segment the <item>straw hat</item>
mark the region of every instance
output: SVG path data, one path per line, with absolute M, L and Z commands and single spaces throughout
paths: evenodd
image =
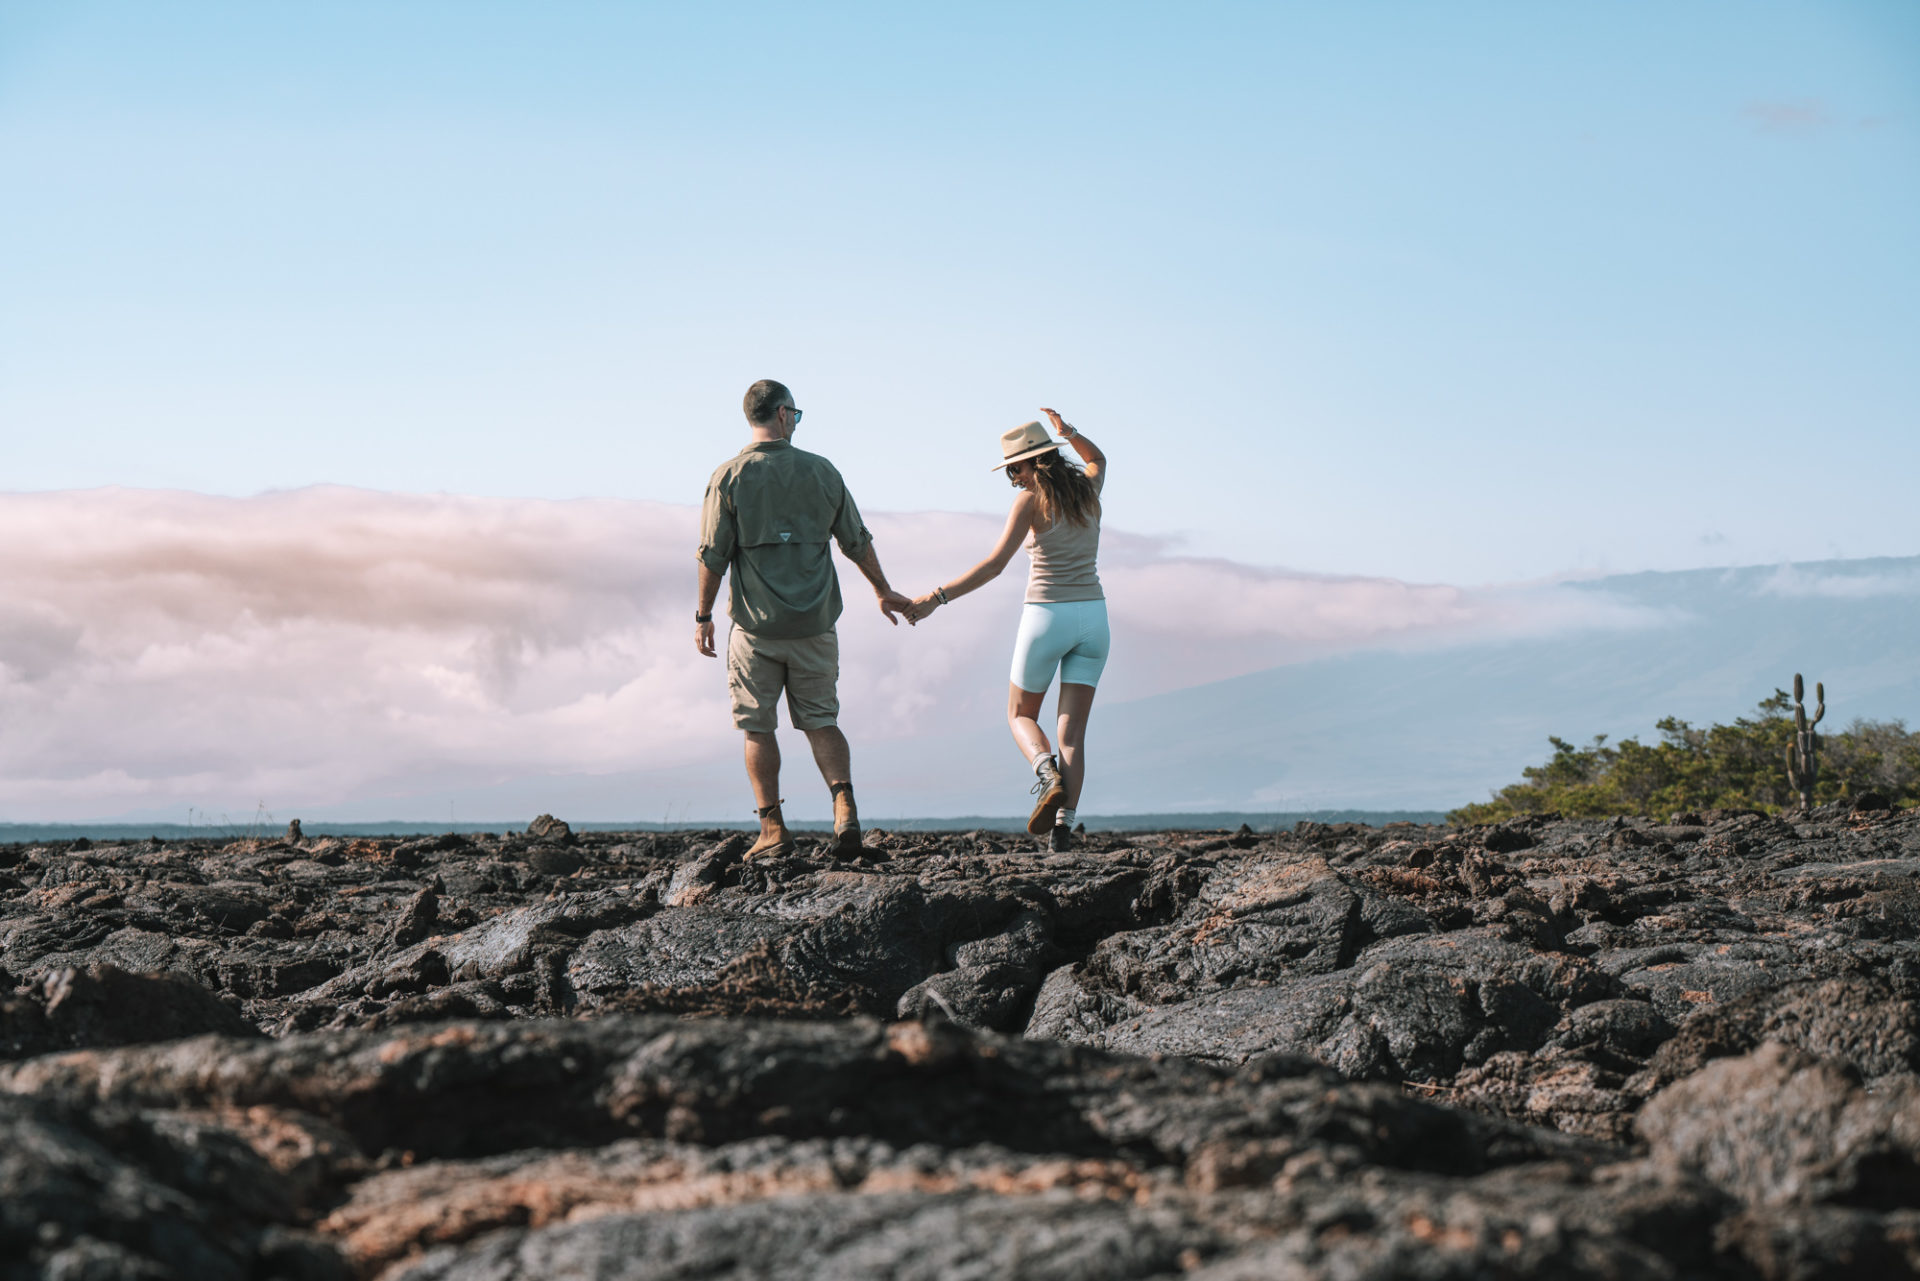
M 1001 438 L 1003 461 L 990 470 L 997 470 L 1017 462 L 1060 448 L 1061 442 L 1051 438 L 1046 428 L 1040 422 L 1034 421 L 1004 433 Z

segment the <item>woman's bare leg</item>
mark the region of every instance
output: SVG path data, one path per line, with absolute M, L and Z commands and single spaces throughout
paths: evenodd
M 1010 683 L 1009 690 L 1008 721 L 1013 737 L 1029 764 L 1040 755 L 1050 753 L 1052 749 L 1037 720 L 1046 691 L 1030 692 Z
M 1085 776 L 1084 733 L 1096 691 L 1095 686 L 1062 682 L 1057 707 L 1057 740 L 1066 794 L 1065 808 L 1077 809 Z

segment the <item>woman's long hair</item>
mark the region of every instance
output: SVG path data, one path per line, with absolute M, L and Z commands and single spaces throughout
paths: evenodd
M 1055 451 L 1039 455 L 1029 460 L 1035 470 L 1036 528 L 1044 530 L 1064 519 L 1082 527 L 1100 516 L 1101 506 L 1096 488 L 1083 469 L 1067 460 L 1061 453 Z

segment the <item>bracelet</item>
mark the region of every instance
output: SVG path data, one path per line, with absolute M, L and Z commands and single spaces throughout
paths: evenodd
M 1062 438 L 1071 439 L 1079 434 L 1072 424 L 1063 421 L 1061 431 Z
M 934 590 L 934 594 L 940 605 L 945 606 L 950 603 L 948 596 L 943 586 L 937 586 Z
M 698 624 L 703 624 L 710 623 L 713 619 L 712 613 L 701 613 L 697 612 L 694 616 L 694 621 Z

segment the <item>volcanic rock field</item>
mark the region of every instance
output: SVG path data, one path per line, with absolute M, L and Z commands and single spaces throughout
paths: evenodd
M 0 845 L 0 1277 L 74 1278 L 1087 1278 L 1868 1278 L 1920 1274 L 1920 812 L 1831 809 L 1795 819 L 1711 812 L 1664 823 L 1534 820 L 1485 829 L 1304 824 L 1290 833 L 1093 834 L 1068 855 L 1002 833 L 869 833 L 866 858 L 838 863 L 804 835 L 792 856 L 742 862 L 747 837 L 729 832 L 453 836 Z

